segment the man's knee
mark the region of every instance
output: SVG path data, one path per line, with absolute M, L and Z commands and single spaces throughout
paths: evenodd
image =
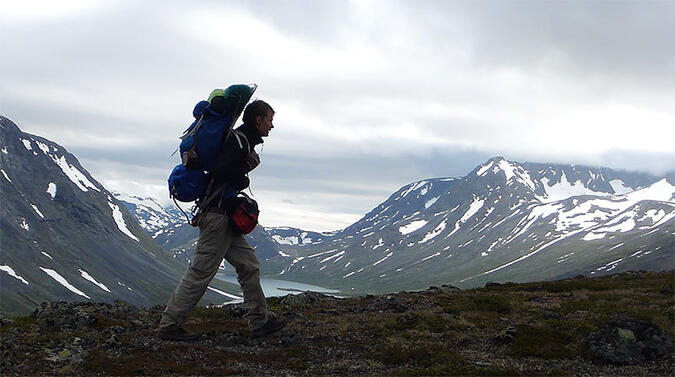
M 237 274 L 243 277 L 247 277 L 259 275 L 260 273 L 261 266 L 259 261 L 251 261 L 249 262 L 240 264 L 236 269 L 237 270 Z
M 207 285 L 211 278 L 212 272 L 203 269 L 197 268 L 194 266 L 190 266 L 188 269 L 188 278 L 185 280 L 189 287 L 193 287 L 201 285 L 206 281 Z

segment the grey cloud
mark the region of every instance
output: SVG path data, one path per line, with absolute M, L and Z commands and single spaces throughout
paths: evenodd
M 534 115 L 552 109 L 598 108 L 609 102 L 672 115 L 668 107 L 673 98 L 675 2 L 398 1 L 364 2 L 304 1 L 203 2 L 110 2 L 77 16 L 27 23 L 0 21 L 0 43 L 3 47 L 3 79 L 0 85 L 0 111 L 27 130 L 59 142 L 80 157 L 93 174 L 118 183 L 127 180 L 162 187 L 177 158 L 167 156 L 177 146 L 177 137 L 191 120 L 192 105 L 216 86 L 249 81 L 261 84 L 258 95 L 277 108 L 276 128 L 255 177 L 261 189 L 314 194 L 318 201 L 334 198 L 325 208 L 361 214 L 406 182 L 437 176 L 461 176 L 494 154 L 521 161 L 582 163 L 663 172 L 675 166 L 673 154 L 618 150 L 605 153 L 573 150 L 553 153 L 544 149 L 528 151 L 534 138 L 548 139 L 549 131 L 537 125 Z M 247 11 L 300 47 L 298 56 L 265 56 L 266 46 L 260 46 L 261 58 L 243 54 L 236 35 L 223 24 L 222 38 L 198 32 L 200 19 L 192 19 L 195 8 L 218 16 Z M 424 138 L 416 141 L 390 131 L 406 123 Z M 502 87 L 502 74 L 514 71 L 522 84 Z M 367 138 L 335 138 L 336 133 L 356 134 L 367 129 Z M 289 106 L 307 116 L 308 120 L 289 117 Z M 57 99 L 39 94 L 40 88 L 63 97 Z M 302 65 L 306 61 L 325 63 L 331 68 Z M 321 54 L 345 60 L 335 66 Z M 434 112 L 427 105 L 462 111 Z M 361 55 L 346 56 L 355 45 Z M 99 140 L 94 146 L 80 140 Z M 317 118 L 322 125 L 306 124 Z M 549 107 L 563 101 L 566 107 Z M 546 114 L 549 120 L 561 114 Z
M 638 2 L 622 1 L 537 1 L 472 1 L 468 2 L 438 2 L 434 5 L 453 14 L 460 14 L 460 21 L 466 29 L 465 37 L 471 41 L 473 59 L 474 63 L 482 66 L 529 67 L 534 71 L 549 64 L 555 68 L 591 79 L 602 77 L 643 82 L 646 78 L 649 85 L 662 87 L 664 75 L 675 75 L 675 35 L 672 28 L 675 23 L 675 3 L 667 1 L 642 1 Z M 435 9 L 427 9 L 427 15 L 436 19 L 445 15 Z

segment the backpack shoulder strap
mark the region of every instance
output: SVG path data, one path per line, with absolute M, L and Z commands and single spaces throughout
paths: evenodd
M 242 139 L 242 137 L 246 144 L 246 148 L 249 154 L 251 151 L 250 144 L 245 134 L 241 131 L 236 130 L 235 129 L 234 134 L 241 149 L 245 148 L 243 147 L 241 139 Z

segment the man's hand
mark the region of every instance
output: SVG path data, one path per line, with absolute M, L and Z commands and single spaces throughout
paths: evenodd
M 250 172 L 251 171 L 257 167 L 260 163 L 260 158 L 256 151 L 254 149 L 244 160 L 245 163 L 248 167 Z

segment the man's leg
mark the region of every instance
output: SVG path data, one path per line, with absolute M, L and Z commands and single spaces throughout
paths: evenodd
M 182 326 L 186 317 L 194 308 L 205 292 L 209 284 L 217 272 L 222 260 L 232 241 L 232 236 L 227 230 L 227 217 L 221 214 L 213 213 L 205 213 L 200 223 L 200 233 L 198 243 L 192 263 L 183 276 L 178 286 L 171 297 L 163 314 L 160 324 L 160 330 L 172 324 Z
M 243 235 L 233 236 L 231 245 L 225 256 L 225 260 L 229 263 L 236 269 L 238 281 L 241 287 L 244 298 L 244 304 L 247 310 L 246 318 L 249 320 L 249 328 L 253 330 L 257 329 L 264 325 L 268 318 L 267 303 L 262 289 L 260 283 L 260 263 L 254 251 L 248 243 Z

